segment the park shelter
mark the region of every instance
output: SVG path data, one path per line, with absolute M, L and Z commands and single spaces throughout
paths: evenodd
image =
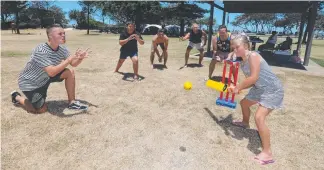
M 307 23 L 309 28 L 308 33 L 304 61 L 303 65 L 308 66 L 309 61 L 314 33 L 314 27 L 317 13 L 318 1 L 223 1 L 224 7 L 219 6 L 213 1 L 209 2 L 211 7 L 210 10 L 210 23 L 209 27 L 212 31 L 214 7 L 224 11 L 223 12 L 223 18 L 222 23 L 224 26 L 225 22 L 226 13 L 300 13 L 302 14 L 299 33 L 298 38 L 298 42 L 297 49 L 299 52 L 301 45 L 301 39 L 303 34 L 303 30 L 307 17 Z M 210 52 L 211 36 L 211 32 L 209 32 L 208 47 L 208 52 Z
M 160 30 L 162 28 L 162 26 L 154 24 L 149 24 L 145 26 L 142 32 L 143 33 L 156 34 L 159 28 Z

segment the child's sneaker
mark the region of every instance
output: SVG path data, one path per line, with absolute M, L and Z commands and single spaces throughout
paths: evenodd
M 75 110 L 87 110 L 88 108 L 88 107 L 84 105 L 80 105 L 82 104 L 78 101 L 76 101 L 72 102 L 70 105 L 69 103 L 68 109 Z
M 16 91 L 12 91 L 14 92 L 11 92 L 12 103 L 14 104 L 18 104 L 20 103 L 16 100 L 16 96 L 19 96 L 17 95 L 21 96 L 22 95 L 18 92 Z

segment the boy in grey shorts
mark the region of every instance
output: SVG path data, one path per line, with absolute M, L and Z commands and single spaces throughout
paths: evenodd
M 46 30 L 48 38 L 48 42 L 39 44 L 33 51 L 30 59 L 21 73 L 18 79 L 18 83 L 20 90 L 24 93 L 27 98 L 21 96 L 20 92 L 14 91 L 11 94 L 13 104 L 21 104 L 28 112 L 35 113 L 43 113 L 47 111 L 47 107 L 45 102 L 49 85 L 53 82 L 61 82 L 65 79 L 65 85 L 68 96 L 69 106 L 67 108 L 77 110 L 86 110 L 88 106 L 81 105 L 80 102 L 75 100 L 75 79 L 73 70 L 66 68 L 69 65 L 76 67 L 87 57 L 88 52 L 79 50 L 74 55 L 70 55 L 66 47 L 62 46 L 65 42 L 65 33 L 62 27 L 58 25 L 52 25 Z

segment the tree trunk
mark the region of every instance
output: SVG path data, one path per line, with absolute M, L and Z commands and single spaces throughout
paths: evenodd
M 87 33 L 89 36 L 90 22 L 90 5 L 88 5 L 88 11 L 87 18 L 88 22 L 87 20 L 88 25 L 87 23 L 88 26 Z
M 180 36 L 184 36 L 184 27 L 185 23 L 184 25 L 184 20 L 182 17 L 180 20 Z M 182 2 L 184 1 L 180 2 L 179 9 L 180 12 L 183 11 L 184 2 Z
M 16 15 L 16 33 L 19 34 L 20 34 L 19 25 L 19 12 L 17 11 L 15 15 Z
M 184 36 L 184 19 L 181 19 L 180 22 L 180 36 Z
M 264 24 L 261 24 L 261 31 L 264 32 Z
M 307 35 L 309 28 L 309 24 L 307 24 L 306 29 L 303 36 L 302 43 L 305 44 L 306 42 Z
M 4 23 L 5 21 L 5 17 L 3 13 L 1 13 L 1 22 Z
M 136 29 L 135 27 L 136 31 L 140 32 L 141 30 L 140 25 L 141 27 L 141 17 L 142 19 L 141 14 L 142 14 L 141 11 L 141 7 L 139 3 L 141 2 L 138 2 L 136 8 L 136 12 L 135 21 Z
M 306 40 L 308 32 L 310 29 L 309 27 L 310 23 L 309 16 L 311 15 L 312 9 L 310 9 L 306 18 L 307 26 L 305 31 L 304 34 L 302 42 L 304 44 L 306 44 Z

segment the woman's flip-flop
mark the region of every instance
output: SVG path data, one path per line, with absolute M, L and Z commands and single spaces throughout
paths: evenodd
M 272 159 L 270 160 L 261 160 L 257 157 L 253 157 L 255 158 L 253 159 L 262 165 L 266 165 L 269 164 L 276 162 Z

